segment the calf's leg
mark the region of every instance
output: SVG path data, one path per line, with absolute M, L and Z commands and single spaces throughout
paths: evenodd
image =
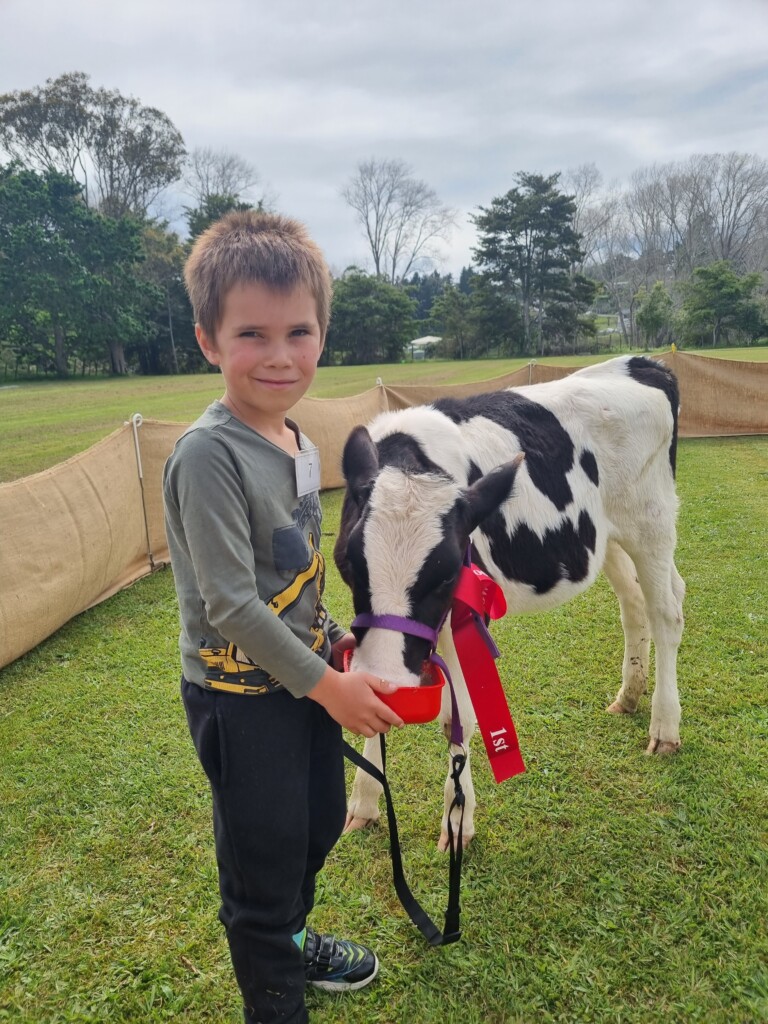
M 614 702 L 608 707 L 608 711 L 615 714 L 635 713 L 641 695 L 646 692 L 648 684 L 651 631 L 643 592 L 638 581 L 635 565 L 627 553 L 614 541 L 608 542 L 603 570 L 618 598 L 625 643 L 622 673 L 622 684 Z
M 363 769 L 357 768 L 352 790 L 348 803 L 347 814 L 344 833 L 365 827 L 378 820 L 380 814 L 379 807 L 379 799 L 382 792 L 382 786 Z M 363 756 L 377 767 L 382 769 L 380 740 L 378 734 L 365 740 Z
M 680 707 L 677 682 L 677 654 L 683 631 L 683 600 L 686 587 L 673 562 L 674 529 L 668 536 L 654 548 L 651 544 L 632 552 L 639 582 L 645 596 L 655 650 L 655 679 L 647 753 L 665 754 L 676 751 L 680 746 L 679 724 L 680 720 Z

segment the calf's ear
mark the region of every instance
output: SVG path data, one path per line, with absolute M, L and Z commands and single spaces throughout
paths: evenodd
M 342 579 L 348 586 L 353 587 L 353 578 L 348 551 L 350 535 L 360 518 L 378 472 L 379 465 L 377 450 L 365 426 L 357 426 L 351 433 L 345 445 L 342 457 L 342 470 L 347 483 L 347 488 L 343 501 L 339 532 L 334 548 L 334 559 Z
M 463 492 L 468 506 L 470 533 L 505 502 L 511 495 L 516 475 L 525 455 L 521 452 L 512 460 L 496 468 L 479 479 Z
M 339 532 L 334 547 L 333 555 L 335 563 L 343 581 L 351 588 L 353 584 L 352 572 L 349 560 L 348 550 L 350 534 L 360 517 L 360 511 L 348 491 L 344 497 L 342 507 Z
M 345 445 L 342 458 L 342 470 L 348 485 L 349 492 L 360 508 L 365 504 L 379 469 L 378 452 L 365 426 L 356 426 L 350 434 Z

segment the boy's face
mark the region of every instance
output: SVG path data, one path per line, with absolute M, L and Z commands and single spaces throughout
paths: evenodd
M 277 291 L 258 282 L 234 286 L 225 297 L 221 321 L 213 341 L 198 325 L 196 329 L 198 343 L 208 362 L 220 367 L 226 384 L 225 403 L 244 422 L 258 431 L 283 428 L 285 414 L 307 391 L 313 380 L 324 342 L 317 316 L 315 299 L 306 288 L 298 287 L 289 292 Z

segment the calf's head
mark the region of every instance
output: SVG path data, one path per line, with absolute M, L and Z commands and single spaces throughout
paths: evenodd
M 393 615 L 412 619 L 437 630 L 449 609 L 472 531 L 509 498 L 522 456 L 493 470 L 466 488 L 428 459 L 415 459 L 413 443 L 387 444 L 385 461 L 365 427 L 357 427 L 350 436 L 343 452 L 343 471 L 347 483 L 340 530 L 333 555 L 341 575 L 352 591 L 355 614 Z M 358 641 L 352 666 L 410 686 L 418 683 L 431 645 L 427 640 L 386 629 L 352 627 Z

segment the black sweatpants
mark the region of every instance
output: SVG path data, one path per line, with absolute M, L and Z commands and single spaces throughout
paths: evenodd
M 219 916 L 226 930 L 232 961 L 245 1006 L 245 1021 L 262 1023 L 302 1024 L 308 1020 L 304 999 L 305 981 L 302 954 L 292 937 L 303 929 L 314 902 L 315 878 L 343 829 L 346 805 L 341 728 L 319 704 L 307 698 L 297 699 L 284 691 L 257 696 L 209 691 L 182 679 L 182 695 L 192 739 L 212 789 L 214 833 L 222 904 Z

